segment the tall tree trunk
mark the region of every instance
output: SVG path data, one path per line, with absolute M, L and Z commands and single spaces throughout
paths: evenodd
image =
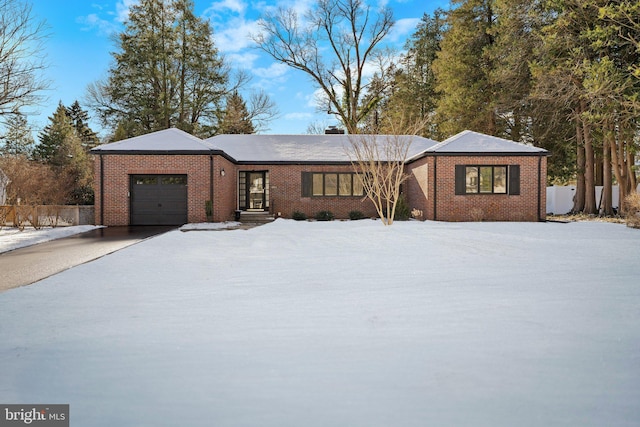
M 611 160 L 613 172 L 619 187 L 619 208 L 623 208 L 623 201 L 625 196 L 624 183 L 626 179 L 624 176 L 623 168 L 621 167 L 625 160 L 620 159 L 619 153 L 620 153 L 619 145 L 623 143 L 613 134 L 613 135 L 610 141 L 610 148 Z
M 603 188 L 601 196 L 601 201 L 600 212 L 607 217 L 613 215 L 612 198 L 612 177 L 610 148 L 613 131 L 608 121 L 605 125 L 605 133 L 603 141 L 602 160 L 602 172 Z
M 574 204 L 572 212 L 575 213 L 584 211 L 585 199 L 585 153 L 583 139 L 583 131 L 579 119 L 576 123 L 576 167 L 577 165 L 576 174 L 576 191 L 574 197 Z
M 595 198 L 595 172 L 594 157 L 593 138 L 590 124 L 586 120 L 582 120 L 583 128 L 584 149 L 585 157 L 585 171 L 584 175 L 585 179 L 585 203 L 583 212 L 587 214 L 596 214 L 597 210 Z M 586 112 L 586 101 L 581 101 L 581 110 Z
M 628 194 L 630 194 L 637 191 L 637 185 L 638 187 L 637 178 L 634 168 L 635 164 L 635 156 L 634 151 L 627 147 L 627 157 L 628 177 L 629 189 Z M 633 142 L 628 142 L 629 146 Z

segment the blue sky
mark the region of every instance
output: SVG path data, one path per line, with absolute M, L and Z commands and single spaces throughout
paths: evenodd
M 82 104 L 87 85 L 106 76 L 112 58 L 111 54 L 116 48 L 113 37 L 122 30 L 129 8 L 136 0 L 31 0 L 35 17 L 47 21 L 50 35 L 45 44 L 45 52 L 50 65 L 44 77 L 51 82 L 51 88 L 46 94 L 48 101 L 36 110 L 39 114 L 30 115 L 29 121 L 37 131 L 47 124 L 47 117 L 53 113 L 60 100 L 67 106 L 77 99 Z M 264 9 L 270 6 L 300 7 L 313 0 L 261 0 L 257 1 L 237 0 L 194 0 L 197 15 L 210 19 L 214 30 L 215 44 L 233 68 L 246 70 L 252 77 L 247 92 L 253 87 L 263 89 L 277 104 L 280 114 L 263 133 L 278 134 L 290 134 L 305 133 L 310 123 L 336 124 L 335 120 L 326 114 L 316 112 L 314 100 L 314 86 L 305 74 L 277 63 L 267 56 L 254 48 L 247 34 L 257 29 L 255 23 Z M 408 36 L 414 32 L 417 24 L 425 12 L 429 13 L 437 7 L 448 8 L 449 0 L 382 0 L 393 9 L 396 26 L 388 42 L 402 47 Z M 94 121 L 91 125 L 104 136 L 98 123 Z

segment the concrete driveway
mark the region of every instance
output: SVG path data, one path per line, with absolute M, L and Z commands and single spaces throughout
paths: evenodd
M 175 226 L 143 226 L 131 227 L 110 227 L 97 229 L 84 233 L 23 248 L 0 254 L 0 292 L 17 287 L 28 285 L 83 263 L 88 262 L 144 240 L 176 228 Z

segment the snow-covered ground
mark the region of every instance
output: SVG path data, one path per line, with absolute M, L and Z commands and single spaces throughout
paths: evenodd
M 15 228 L 2 227 L 0 230 L 0 253 L 9 251 L 56 239 L 67 237 L 97 228 L 96 226 L 90 225 L 84 225 L 80 226 L 59 227 L 55 228 L 47 227 L 39 229 L 29 228 L 25 228 L 22 232 Z
M 170 232 L 28 286 L 0 293 L 0 401 L 8 403 L 70 403 L 72 426 L 491 426 L 637 426 L 640 419 L 640 231 L 608 223 L 470 223 L 400 222 L 384 228 L 379 221 L 335 222 L 299 222 L 280 220 L 254 229 L 217 232 Z

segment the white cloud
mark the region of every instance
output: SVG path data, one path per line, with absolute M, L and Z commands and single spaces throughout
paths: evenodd
M 112 34 L 117 31 L 117 26 L 113 22 L 102 19 L 95 13 L 85 16 L 81 16 L 76 18 L 76 22 L 82 24 L 83 26 L 81 29 L 84 31 L 96 30 L 102 34 L 108 35 Z
M 406 18 L 397 20 L 388 37 L 388 41 L 395 42 L 401 41 L 404 42 L 409 34 L 413 34 L 416 30 L 421 18 Z
M 139 3 L 139 0 L 119 0 L 116 4 L 116 21 L 122 23 L 126 22 L 128 20 L 129 12 L 130 7 L 134 5 Z
M 204 15 L 216 15 L 221 12 L 225 13 L 228 12 L 232 12 L 237 13 L 243 15 L 247 7 L 246 3 L 240 0 L 224 0 L 218 1 L 212 3 L 210 7 L 205 10 Z
M 244 18 L 236 17 L 227 20 L 222 28 L 218 27 L 214 28 L 214 37 L 217 47 L 222 53 L 229 52 L 237 52 L 243 49 L 250 47 L 253 43 L 250 38 L 250 34 L 257 32 L 257 26 L 255 21 L 246 21 Z
M 253 69 L 254 74 L 261 78 L 270 79 L 277 79 L 285 75 L 289 71 L 290 67 L 284 64 L 280 63 L 272 63 L 269 67 L 265 68 L 257 68 Z
M 252 69 L 255 62 L 259 57 L 254 53 L 244 51 L 246 52 L 241 52 L 228 54 L 224 55 L 225 59 L 231 63 L 235 68 L 246 69 Z

